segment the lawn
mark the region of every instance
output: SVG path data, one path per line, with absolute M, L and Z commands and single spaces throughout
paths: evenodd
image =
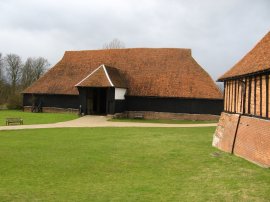
M 0 110 L 0 126 L 2 126 L 6 124 L 6 118 L 10 118 L 14 117 L 16 118 L 18 117 L 23 119 L 25 125 L 34 124 L 38 124 L 53 123 L 71 120 L 79 117 L 75 114 L 69 113 L 37 113 L 25 112 L 17 110 Z
M 0 201 L 269 201 L 270 191 L 270 171 L 257 166 L 238 157 L 221 152 L 211 146 L 212 135 L 214 131 L 214 127 L 206 128 L 95 128 L 43 129 L 34 130 L 0 131 Z
M 119 118 L 113 118 L 108 121 L 117 122 L 131 122 L 148 123 L 157 123 L 174 124 L 197 124 L 212 123 L 216 123 L 219 121 L 215 121 L 207 120 L 209 121 L 192 120 L 176 120 L 158 119 L 137 119 Z

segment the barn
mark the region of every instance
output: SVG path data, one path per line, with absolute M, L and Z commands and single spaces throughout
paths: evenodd
M 220 120 L 213 139 L 213 146 L 217 147 L 222 150 L 242 157 L 263 166 L 270 167 L 270 109 L 269 105 L 270 97 L 269 89 L 270 75 L 270 32 L 268 32 L 262 40 L 236 64 L 227 72 L 219 78 L 219 81 L 223 81 L 225 86 L 224 101 L 224 111 L 221 116 Z
M 220 115 L 223 107 L 223 96 L 212 79 L 208 74 L 192 57 L 190 49 L 164 48 L 135 48 L 129 49 L 88 50 L 84 51 L 67 51 L 59 62 L 37 81 L 23 92 L 23 105 L 25 110 L 29 110 L 36 105 L 42 106 L 43 111 L 79 111 L 84 114 L 112 114 L 127 113 L 131 116 L 136 112 L 144 113 L 146 116 L 154 118 L 162 117 L 164 118 L 175 117 L 179 115 L 192 116 L 197 119 L 208 117 L 215 115 Z

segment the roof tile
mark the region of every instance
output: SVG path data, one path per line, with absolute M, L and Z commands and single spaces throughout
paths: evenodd
M 78 91 L 75 85 L 77 84 L 90 73 L 104 63 L 106 67 L 112 67 L 117 68 L 118 74 L 124 79 L 128 89 L 128 95 L 137 96 L 181 97 L 186 98 L 199 98 L 222 99 L 222 95 L 213 81 L 206 71 L 192 58 L 190 49 L 158 48 L 153 49 L 149 48 L 136 48 L 132 49 L 116 49 L 100 50 L 78 51 L 67 51 L 61 61 L 52 68 L 42 77 L 31 86 L 24 91 L 24 93 L 64 94 L 70 94 L 77 95 Z M 113 69 L 107 68 L 111 75 L 115 74 Z M 118 79 L 112 77 L 113 83 Z

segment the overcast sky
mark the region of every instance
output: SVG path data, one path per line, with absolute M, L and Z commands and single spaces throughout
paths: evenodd
M 270 29 L 270 0 L 74 0 L 0 0 L 0 51 L 4 54 L 15 53 L 21 56 L 25 60 L 28 56 L 36 57 L 41 56 L 47 58 L 52 66 L 59 61 L 66 50 L 80 50 L 101 49 L 103 44 L 117 38 L 124 42 L 127 48 L 140 47 L 158 47 L 191 48 L 193 56 L 202 67 L 215 79 L 229 69 L 251 49 Z

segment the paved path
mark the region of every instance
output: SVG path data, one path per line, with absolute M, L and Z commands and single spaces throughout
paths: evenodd
M 74 120 L 63 122 L 48 124 L 25 125 L 7 126 L 2 126 L 1 125 L 0 130 L 9 130 L 30 129 L 51 128 L 58 128 L 79 127 L 202 127 L 217 126 L 217 124 L 216 123 L 204 124 L 170 124 L 152 123 L 148 123 L 126 122 L 114 122 L 108 121 L 109 118 L 105 116 L 85 116 Z

